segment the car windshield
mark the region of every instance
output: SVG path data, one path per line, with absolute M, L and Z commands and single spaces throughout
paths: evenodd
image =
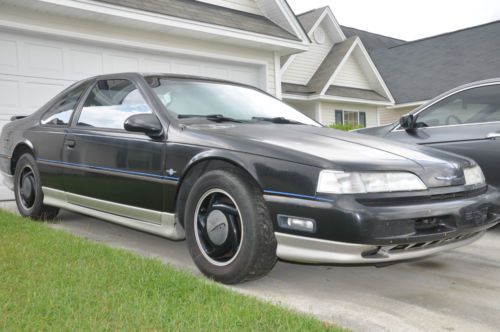
M 321 125 L 300 112 L 280 101 L 264 93 L 252 88 L 224 83 L 192 81 L 162 77 L 145 77 L 148 83 L 169 112 L 180 119 L 202 118 L 218 122 L 239 122 L 254 123 L 268 122 L 284 124 L 301 124 L 319 126 Z

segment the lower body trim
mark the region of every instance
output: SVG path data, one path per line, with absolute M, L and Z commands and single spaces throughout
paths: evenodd
M 171 239 L 176 240 L 180 240 L 185 238 L 184 230 L 180 224 L 176 221 L 175 214 L 145 209 L 140 208 L 103 200 L 75 194 L 47 187 L 42 187 L 44 195 L 44 204 L 57 207 L 75 212 L 80 213 L 129 227 Z
M 318 239 L 287 234 L 276 232 L 275 235 L 278 243 L 277 252 L 277 256 L 281 259 L 289 261 L 305 263 L 320 264 L 377 264 L 408 260 L 420 258 L 436 254 L 443 251 L 452 249 L 467 245 L 477 240 L 483 236 L 486 231 L 481 231 L 476 234 L 461 240 L 434 246 L 411 249 L 404 251 L 398 251 L 393 253 L 385 250 L 380 250 L 380 246 L 339 242 Z M 376 254 L 364 256 L 363 253 L 378 253 Z

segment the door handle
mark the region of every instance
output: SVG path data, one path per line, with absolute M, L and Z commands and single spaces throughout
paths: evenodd
M 487 140 L 488 139 L 495 139 L 500 138 L 500 132 L 492 132 L 486 135 Z
M 76 141 L 71 139 L 69 139 L 65 141 L 65 146 L 67 146 L 69 148 L 74 148 L 76 145 Z

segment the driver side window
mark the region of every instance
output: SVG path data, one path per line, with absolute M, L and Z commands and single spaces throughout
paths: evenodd
M 478 87 L 459 92 L 448 97 L 435 104 L 418 114 L 417 121 L 417 127 L 430 127 L 480 123 L 500 121 L 500 85 L 490 85 L 488 86 Z
M 125 120 L 129 117 L 136 114 L 153 113 L 138 89 L 131 81 L 124 79 L 111 79 L 98 81 L 92 89 L 84 103 L 77 125 L 81 127 L 91 127 L 104 129 L 123 130 Z

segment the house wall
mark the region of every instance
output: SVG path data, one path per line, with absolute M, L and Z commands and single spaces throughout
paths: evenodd
M 197 1 L 208 3 L 215 5 L 233 9 L 250 13 L 260 15 L 262 15 L 262 13 L 254 0 L 199 0 Z
M 304 102 L 290 101 L 286 101 L 287 104 L 298 110 L 310 118 L 317 121 L 316 112 L 316 110 L 318 102 Z
M 333 46 L 333 42 L 330 37 L 326 34 L 324 43 L 319 44 L 312 38 L 313 42 L 308 51 L 298 54 L 294 57 L 291 63 L 286 69 L 284 74 L 282 77 L 282 81 L 287 83 L 300 84 L 304 85 L 307 84 Z M 318 28 L 325 29 L 324 24 L 321 24 Z
M 366 123 L 367 127 L 378 126 L 377 113 L 377 106 L 348 103 L 326 102 L 321 102 L 320 117 L 319 121 L 325 125 L 335 124 L 335 110 L 366 112 Z
M 379 111 L 380 125 L 383 125 L 392 123 L 399 120 L 402 116 L 412 111 L 419 106 L 410 106 L 412 107 L 407 107 L 394 109 L 386 108 L 381 108 Z
M 345 62 L 335 78 L 333 84 L 334 85 L 350 87 L 361 89 L 371 90 L 372 88 L 369 82 L 364 73 L 362 68 L 352 53 Z

